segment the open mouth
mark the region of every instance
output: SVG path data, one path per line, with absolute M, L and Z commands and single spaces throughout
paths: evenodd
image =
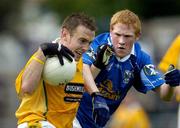
M 117 48 L 121 50 L 122 48 L 122 50 L 126 48 L 123 47 L 119 47 Z

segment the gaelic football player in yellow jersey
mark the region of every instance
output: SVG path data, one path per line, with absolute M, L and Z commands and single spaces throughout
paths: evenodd
M 18 128 L 72 128 L 72 122 L 74 118 L 78 108 L 80 99 L 84 89 L 83 88 L 82 65 L 82 61 L 81 57 L 83 53 L 87 50 L 91 41 L 94 37 L 96 28 L 94 20 L 90 17 L 82 13 L 74 13 L 66 18 L 62 24 L 60 32 L 60 38 L 54 43 L 42 43 L 35 53 L 30 59 L 22 70 L 19 74 L 16 80 L 16 91 L 18 95 L 21 102 L 15 114 L 18 120 Z M 42 72 L 44 64 L 48 55 L 57 55 L 62 66 L 64 63 L 62 57 L 66 57 L 71 62 L 73 56 L 77 62 L 77 68 L 75 76 L 72 81 L 67 84 L 63 86 L 53 86 L 49 85 L 42 80 Z
M 108 123 L 108 128 L 151 128 L 151 123 L 145 109 L 143 107 L 139 101 L 135 93 L 136 93 L 134 89 L 131 89 L 125 98 L 115 112 L 111 117 L 110 121 Z
M 176 68 L 180 69 L 180 35 L 178 35 L 174 41 L 173 41 L 171 45 L 168 49 L 166 53 L 162 59 L 159 65 L 159 69 L 164 72 L 166 72 L 170 64 L 173 64 Z M 175 89 L 175 91 L 176 101 L 180 103 L 180 88 L 178 85 Z M 178 120 L 178 127 L 176 128 L 180 128 L 180 106 L 179 104 Z

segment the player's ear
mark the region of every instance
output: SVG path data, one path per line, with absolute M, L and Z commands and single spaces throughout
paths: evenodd
M 139 40 L 141 35 L 141 33 L 137 33 L 136 36 L 136 40 Z
M 110 32 L 114 31 L 113 30 L 113 26 L 110 26 Z
M 60 36 L 63 41 L 68 42 L 70 38 L 70 33 L 66 28 L 62 28 L 60 32 Z

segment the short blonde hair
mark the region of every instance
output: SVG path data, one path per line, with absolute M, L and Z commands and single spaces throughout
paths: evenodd
M 110 24 L 110 29 L 112 29 L 115 24 L 120 23 L 128 25 L 132 25 L 134 27 L 136 36 L 140 34 L 141 32 L 141 23 L 139 18 L 136 14 L 131 11 L 127 9 L 119 11 L 112 16 Z

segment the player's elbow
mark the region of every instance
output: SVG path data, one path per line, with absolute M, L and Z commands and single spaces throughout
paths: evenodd
M 28 82 L 22 82 L 21 89 L 21 91 L 23 94 L 27 93 L 28 94 L 32 94 L 34 90 L 32 87 L 32 85 Z

